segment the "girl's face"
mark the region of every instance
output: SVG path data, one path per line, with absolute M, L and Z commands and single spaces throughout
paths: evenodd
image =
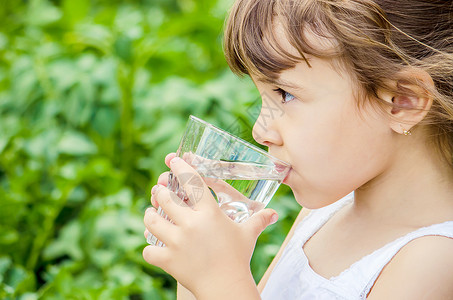
M 290 163 L 293 167 L 284 183 L 291 187 L 298 202 L 303 206 L 309 208 L 318 208 L 332 203 L 381 174 L 391 163 L 392 137 L 389 119 L 380 110 L 366 103 L 359 109 L 354 95 L 355 87 L 349 75 L 342 73 L 328 61 L 310 56 L 309 61 L 311 68 L 304 62 L 299 63 L 292 69 L 281 72 L 279 80 L 283 84 L 269 84 L 252 77 L 262 97 L 262 109 L 253 129 L 254 138 L 260 143 L 269 147 L 270 154 Z

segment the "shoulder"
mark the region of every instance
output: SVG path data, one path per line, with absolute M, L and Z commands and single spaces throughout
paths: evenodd
M 425 236 L 413 240 L 401 249 L 385 268 L 384 268 L 371 291 L 368 299 L 453 299 L 453 239 L 441 236 Z

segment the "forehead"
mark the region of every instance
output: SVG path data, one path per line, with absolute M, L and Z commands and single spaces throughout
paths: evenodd
M 269 41 L 278 44 L 278 48 L 282 49 L 295 56 L 301 56 L 303 55 L 308 58 L 310 56 L 317 56 L 317 52 L 321 57 L 321 53 L 332 53 L 332 55 L 337 52 L 339 45 L 338 41 L 334 37 L 326 28 L 321 32 L 313 27 L 314 25 L 308 23 L 299 26 L 300 31 L 291 30 L 290 27 L 294 27 L 294 24 L 292 24 L 282 16 L 277 14 L 273 18 L 271 30 L 265 33 L 265 39 Z M 306 47 L 315 51 L 304 51 Z
M 295 47 L 291 44 L 285 24 L 280 16 L 275 15 L 272 22 L 272 26 L 264 34 L 264 42 L 271 44 L 271 50 L 273 55 L 278 55 L 279 51 L 277 50 L 283 50 L 287 52 L 287 53 L 296 57 L 300 56 L 301 60 L 302 59 L 301 55 Z
M 303 51 L 303 48 L 296 44 L 296 39 L 290 35 L 287 28 L 288 24 L 283 21 L 282 17 L 276 14 L 273 19 L 272 26 L 269 31 L 264 33 L 263 38 L 263 50 L 268 51 L 267 56 L 271 59 L 280 60 L 286 60 L 288 64 L 270 76 L 265 72 L 261 72 L 258 68 L 254 69 L 249 73 L 254 79 L 254 81 L 258 81 L 266 83 L 272 83 L 284 86 L 292 86 L 291 82 L 284 79 L 280 76 L 283 71 L 293 69 L 298 65 L 302 64 L 311 68 L 311 60 L 324 57 L 315 53 L 308 53 Z M 333 53 L 338 46 L 338 44 L 332 36 L 321 36 L 316 33 L 309 26 L 305 26 L 301 35 L 310 47 L 320 52 L 317 53 L 325 53 L 329 52 Z M 332 58 L 328 57 L 327 60 L 333 62 L 337 56 L 332 55 Z M 253 56 L 249 59 L 253 60 Z

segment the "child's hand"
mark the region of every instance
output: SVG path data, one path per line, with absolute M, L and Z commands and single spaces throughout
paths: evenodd
M 178 158 L 174 159 L 175 154 L 169 154 L 166 159 L 167 166 L 171 159 L 170 167 L 173 173 L 178 177 L 190 175 L 192 179 L 187 182 L 181 182 L 190 199 L 193 204 L 192 208 L 177 204 L 182 201 L 172 192 L 163 185 L 157 185 L 152 194 L 152 202 L 155 207 L 160 206 L 174 223 L 169 222 L 157 214 L 154 208 L 147 209 L 144 220 L 147 229 L 167 246 L 165 247 L 147 246 L 143 252 L 144 259 L 149 263 L 160 267 L 170 274 L 198 297 L 214 295 L 221 293 L 237 291 L 246 286 L 255 288 L 254 283 L 250 270 L 250 259 L 258 236 L 267 226 L 275 222 L 277 214 L 272 209 L 265 209 L 255 214 L 242 224 L 235 223 L 222 212 L 206 184 L 197 172 L 183 160 Z M 168 174 L 164 173 L 159 179 L 158 183 L 163 183 Z

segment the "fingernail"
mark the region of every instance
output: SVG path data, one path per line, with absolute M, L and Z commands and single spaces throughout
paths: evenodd
M 149 207 L 145 210 L 145 214 L 147 214 L 151 209 L 151 207 Z
M 173 164 L 178 162 L 181 158 L 177 157 L 174 157 L 170 162 L 170 164 Z
M 153 187 L 151 191 L 151 194 L 154 195 L 158 188 L 158 185 L 156 185 L 154 186 Z
M 271 217 L 270 221 L 270 225 L 271 225 L 277 222 L 278 220 L 278 216 L 277 214 L 273 214 Z

